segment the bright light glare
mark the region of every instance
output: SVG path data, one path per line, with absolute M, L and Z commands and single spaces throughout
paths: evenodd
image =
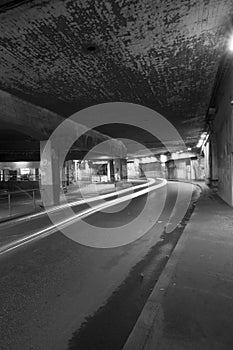
M 141 163 L 143 164 L 156 162 L 157 160 L 157 158 L 155 157 L 144 157 L 141 159 Z
M 203 139 L 201 140 L 205 139 L 207 133 L 205 132 L 203 133 L 202 134 L 200 138 Z
M 167 161 L 167 156 L 165 155 L 160 155 L 160 160 L 163 164 L 164 163 Z
M 233 34 L 231 34 L 231 36 L 228 42 L 228 48 L 230 52 L 233 52 Z

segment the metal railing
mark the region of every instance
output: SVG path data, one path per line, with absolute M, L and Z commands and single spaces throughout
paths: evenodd
M 24 195 L 28 197 L 30 199 L 29 204 L 30 205 L 31 203 L 32 209 L 33 207 L 35 212 L 37 208 L 37 204 L 36 202 L 38 198 L 40 201 L 40 197 L 39 195 L 37 199 L 36 197 L 36 192 L 40 193 L 40 189 L 25 189 L 27 190 L 10 191 L 4 190 L 0 190 L 0 214 L 1 212 L 1 208 L 3 212 L 4 210 L 3 205 L 5 206 L 7 201 L 8 212 L 8 216 L 10 217 L 12 216 L 13 208 L 14 204 L 18 204 L 20 205 L 20 201 L 17 203 L 16 199 L 20 199 L 20 195 Z M 16 201 L 16 203 L 13 202 Z

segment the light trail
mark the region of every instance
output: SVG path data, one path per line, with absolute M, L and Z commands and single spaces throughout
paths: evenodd
M 89 216 L 101 210 L 111 206 L 114 206 L 128 200 L 138 197 L 155 190 L 162 187 L 166 186 L 167 180 L 159 178 L 162 183 L 154 185 L 155 181 L 154 179 L 149 179 L 147 183 L 142 185 L 134 186 L 133 189 L 141 188 L 146 186 L 147 187 L 135 193 L 135 192 L 127 195 L 123 197 L 117 198 L 102 204 L 97 205 L 94 207 L 86 209 L 79 213 L 75 214 L 71 217 L 59 222 L 59 223 L 33 233 L 25 237 L 3 246 L 0 249 L 0 255 L 7 253 L 20 247 L 37 239 L 45 237 L 54 233 L 63 228 Z M 126 189 L 121 191 L 121 193 L 127 192 Z M 86 199 L 81 202 L 87 203 Z M 148 187 L 149 183 L 152 186 Z M 93 201 L 95 199 L 89 198 Z M 62 209 L 67 206 L 66 204 Z M 80 204 L 79 200 L 77 204 Z

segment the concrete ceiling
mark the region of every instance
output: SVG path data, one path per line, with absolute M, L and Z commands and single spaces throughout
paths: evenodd
M 204 128 L 206 114 L 210 100 L 216 74 L 220 60 L 225 53 L 227 38 L 231 29 L 231 20 L 233 12 L 233 2 L 229 0 L 140 0 L 57 0 L 11 1 L 3 0 L 0 9 L 0 89 L 31 103 L 47 109 L 62 116 L 66 117 L 83 108 L 101 103 L 118 101 L 135 103 L 149 107 L 160 113 L 174 124 L 183 137 L 188 147 L 196 144 L 199 134 Z M 98 129 L 115 137 L 132 137 L 151 148 L 156 146 L 156 142 L 152 137 L 129 128 L 127 133 L 124 128 L 110 126 Z

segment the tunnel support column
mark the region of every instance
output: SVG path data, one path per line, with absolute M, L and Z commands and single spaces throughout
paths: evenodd
M 41 195 L 43 203 L 49 206 L 55 205 L 59 204 L 60 200 L 60 181 L 61 171 L 59 165 L 59 156 L 56 149 L 53 146 L 51 140 L 46 141 L 40 141 L 40 157 L 41 161 L 40 164 L 41 178 L 40 183 Z M 42 156 L 43 153 L 43 158 Z
M 127 180 L 127 160 L 124 158 L 117 158 L 113 160 L 111 160 L 109 161 L 108 166 L 108 171 L 110 174 L 110 176 L 111 182 L 117 181 L 116 182 L 124 180 Z
M 123 157 L 120 161 L 121 165 L 121 179 L 123 180 L 127 180 L 127 160 L 124 158 Z
M 232 166 L 233 158 L 232 156 L 233 152 L 233 107 L 232 103 L 233 89 L 233 66 L 231 61 L 229 61 L 230 64 L 228 68 L 227 74 L 224 74 L 219 82 L 217 90 L 212 101 L 215 109 L 215 114 L 209 119 L 210 131 L 210 170 L 211 184 L 217 186 L 219 196 L 227 203 L 231 206 L 233 206 L 233 164 Z
M 115 181 L 114 169 L 114 165 L 113 160 L 110 160 L 109 163 L 110 179 L 110 181 L 114 183 Z
M 121 160 L 120 158 L 116 158 L 114 161 L 114 167 L 115 179 L 116 181 L 120 181 L 121 179 Z
M 209 151 L 210 170 L 210 184 L 212 188 L 217 188 L 218 178 L 218 167 L 217 150 L 217 146 L 216 135 L 217 134 L 213 133 L 210 138 Z

